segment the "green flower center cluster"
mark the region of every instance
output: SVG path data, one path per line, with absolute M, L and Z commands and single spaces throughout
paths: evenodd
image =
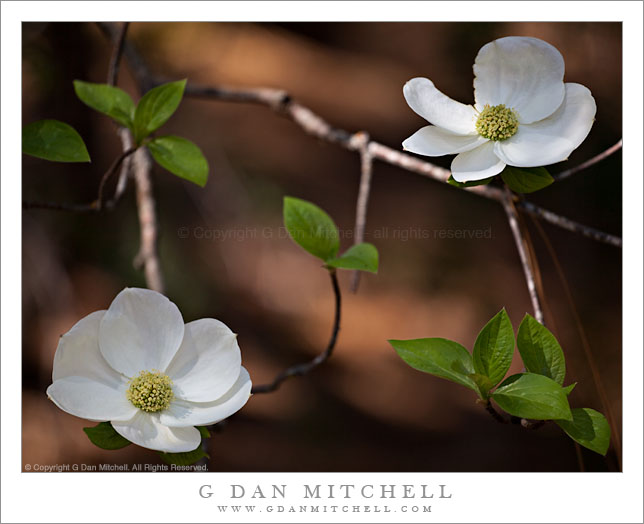
M 476 121 L 476 129 L 480 136 L 493 141 L 501 141 L 511 137 L 517 132 L 519 124 L 515 111 L 505 106 L 504 103 L 496 106 L 492 106 L 486 105 Z
M 130 380 L 130 385 L 126 393 L 127 399 L 136 407 L 147 412 L 155 412 L 167 409 L 174 398 L 171 379 L 166 375 L 160 372 L 141 371 L 138 376 Z

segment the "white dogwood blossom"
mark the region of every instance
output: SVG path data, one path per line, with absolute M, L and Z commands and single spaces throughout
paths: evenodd
M 542 40 L 528 37 L 504 37 L 489 43 L 481 48 L 474 62 L 474 106 L 460 103 L 451 99 L 438 90 L 428 78 L 414 78 L 406 83 L 403 90 L 406 101 L 414 111 L 433 125 L 423 127 L 403 142 L 403 149 L 429 157 L 456 154 L 451 166 L 452 176 L 459 182 L 480 180 L 499 174 L 507 165 L 519 167 L 534 167 L 552 164 L 566 159 L 584 140 L 592 127 L 596 111 L 595 101 L 588 89 L 580 84 L 563 82 L 564 60 L 557 49 Z
M 242 408 L 250 398 L 251 382 L 248 372 L 241 366 L 241 355 L 236 336 L 223 322 L 212 319 L 201 319 L 185 324 L 177 306 L 160 293 L 146 289 L 126 288 L 115 297 L 108 310 L 97 311 L 80 320 L 60 339 L 54 359 L 53 382 L 47 390 L 47 396 L 63 411 L 78 417 L 95 421 L 109 421 L 118 433 L 139 446 L 165 452 L 184 452 L 196 449 L 201 441 L 200 431 L 194 426 L 210 425 L 226 418 Z

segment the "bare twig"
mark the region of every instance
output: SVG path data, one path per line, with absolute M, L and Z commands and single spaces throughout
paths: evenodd
M 121 59 L 125 44 L 125 39 L 129 26 L 129 22 L 125 22 L 115 34 L 113 50 L 111 55 L 107 78 L 107 85 L 116 86 L 119 72 Z M 123 162 L 114 194 L 111 200 L 107 202 L 105 207 L 112 209 L 122 196 L 127 188 L 127 184 L 129 179 L 131 157 L 129 157 Z M 122 143 L 123 152 L 134 146 L 132 133 L 126 128 L 117 124 L 117 133 Z
M 97 204 L 96 206 L 97 201 L 87 204 L 75 204 L 51 202 L 39 201 L 22 201 L 22 207 L 24 210 L 39 209 L 44 209 L 58 211 L 62 211 L 78 213 L 93 213 L 98 211 Z
M 351 151 L 360 151 L 363 145 L 352 138 L 356 135 L 342 129 L 333 127 L 318 115 L 295 101 L 283 90 L 263 88 L 253 89 L 241 89 L 195 86 L 188 85 L 184 95 L 205 98 L 210 98 L 223 101 L 252 103 L 266 106 L 291 119 L 307 133 L 320 139 L 336 144 Z M 408 154 L 394 149 L 374 141 L 368 141 L 367 148 L 372 160 L 377 159 L 437 181 L 445 183 L 450 175 L 450 171 Z M 552 224 L 600 242 L 606 243 L 621 248 L 621 238 L 579 223 L 526 201 L 520 201 L 516 205 L 526 212 Z M 462 188 L 471 193 L 503 203 L 505 198 L 503 190 L 490 185 Z M 162 82 L 154 81 L 154 85 Z
M 121 165 L 121 169 L 113 197 L 105 203 L 104 207 L 111 210 L 121 198 L 126 191 L 130 174 L 132 156 L 127 156 Z M 117 130 L 117 133 L 121 141 L 123 150 L 125 151 L 135 146 L 132 134 L 129 129 L 119 126 Z
M 497 422 L 505 424 L 510 423 L 508 422 L 510 421 L 505 418 L 493 407 L 492 403 L 488 400 L 487 402 L 483 402 L 486 410 Z
M 618 247 L 622 247 L 622 239 L 617 236 L 583 225 L 579 223 L 540 207 L 528 201 L 523 200 L 517 203 L 517 207 L 529 214 L 559 227 L 592 239 L 597 241 Z
M 204 98 L 222 101 L 262 105 L 290 119 L 307 133 L 318 138 L 352 151 L 360 151 L 361 145 L 352 139 L 355 134 L 331 125 L 313 111 L 297 102 L 285 90 L 270 88 L 241 88 L 214 86 L 204 86 L 188 84 L 184 93 L 186 97 Z M 371 141 L 366 145 L 373 159 L 377 159 L 441 182 L 446 182 L 450 174 L 448 170 L 376 142 Z M 595 240 L 620 247 L 622 242 L 620 238 L 583 225 L 527 202 L 522 202 L 517 205 L 529 213 L 555 225 Z M 132 69 L 141 89 L 146 90 L 165 82 L 151 73 L 141 56 L 133 46 L 125 41 L 123 47 L 123 52 Z M 503 203 L 505 193 L 499 188 L 488 185 L 463 188 L 467 191 Z M 99 27 L 108 38 L 114 40 L 119 31 L 116 25 L 109 23 L 98 23 Z
M 116 159 L 113 162 L 108 169 L 103 175 L 99 184 L 98 195 L 96 200 L 87 204 L 74 204 L 47 202 L 29 201 L 23 201 L 23 209 L 45 209 L 74 212 L 97 212 L 107 207 L 103 196 L 106 184 L 111 177 L 119 168 L 126 158 L 133 154 L 136 150 L 134 147 L 126 150 Z M 113 206 L 113 201 L 109 201 L 110 206 Z
M 158 236 L 156 208 L 151 178 L 152 163 L 147 151 L 140 148 L 133 158 L 132 166 L 124 164 L 119 179 L 111 205 L 118 201 L 125 190 L 129 176 L 130 167 L 133 168 L 140 233 L 140 249 L 134 260 L 134 266 L 143 269 L 148 287 L 160 293 L 164 293 L 164 281 L 158 254 Z M 125 38 L 129 25 L 126 21 L 117 31 L 113 24 L 98 24 L 105 30 L 109 28 L 109 33 L 114 43 L 114 47 L 111 57 L 107 81 L 108 85 L 116 85 L 121 57 L 126 50 L 127 43 Z M 117 131 L 125 151 L 132 147 L 133 139 L 131 132 L 127 129 L 119 126 Z
M 114 86 L 117 84 L 120 62 L 124 47 L 126 34 L 129 26 L 129 22 L 124 22 L 116 36 L 113 51 L 111 57 L 108 71 L 107 84 Z
M 131 148 L 124 151 L 112 164 L 108 170 L 103 176 L 99 184 L 98 195 L 96 204 L 98 209 L 99 210 L 103 209 L 104 203 L 104 196 L 105 186 L 108 181 L 111 177 L 118 169 L 121 165 L 124 160 L 135 152 L 138 148 Z M 113 207 L 114 203 L 112 202 L 109 204 Z
M 354 135 L 353 140 L 357 142 L 359 147 L 360 155 L 361 175 L 356 207 L 355 230 L 354 245 L 364 242 L 364 236 L 368 203 L 369 198 L 372 174 L 373 158 L 369 148 L 369 134 L 362 132 Z M 350 288 L 353 293 L 357 292 L 360 280 L 361 272 L 357 270 L 352 273 Z
M 606 158 L 610 156 L 617 151 L 621 149 L 623 144 L 623 140 L 621 138 L 617 143 L 612 146 L 601 153 L 595 156 L 579 165 L 564 171 L 558 174 L 554 177 L 558 182 L 578 172 L 588 168 Z
M 335 270 L 330 270 L 330 276 L 335 298 L 335 314 L 331 337 L 324 351 L 308 362 L 292 366 L 279 373 L 271 383 L 267 384 L 254 386 L 252 389 L 252 394 L 265 393 L 269 393 L 277 390 L 284 381 L 290 377 L 306 375 L 315 368 L 327 360 L 331 355 L 335 346 L 340 328 L 341 312 L 341 295 L 338 280 Z
M 143 62 L 142 58 L 133 46 L 126 40 L 124 39 L 122 53 L 126 58 L 132 72 L 142 92 L 147 92 L 150 88 L 154 87 L 151 76 L 146 64 Z M 122 28 L 119 28 L 117 24 L 106 22 L 96 22 L 98 27 L 111 42 L 117 42 Z
M 157 227 L 156 206 L 152 189 L 151 175 L 152 164 L 146 149 L 139 149 L 133 158 L 133 167 L 138 215 L 140 228 L 140 249 L 135 259 L 134 263 L 137 268 L 143 268 L 148 288 L 163 293 L 164 289 L 164 282 L 157 251 L 157 244 L 158 236 Z
M 507 189 L 506 196 L 502 202 L 513 236 L 520 258 L 523 269 L 534 313 L 534 317 L 539 323 L 544 324 L 544 319 L 543 312 L 537 290 L 534 271 L 529 255 L 527 243 L 526 239 L 521 229 L 519 216 L 511 193 Z

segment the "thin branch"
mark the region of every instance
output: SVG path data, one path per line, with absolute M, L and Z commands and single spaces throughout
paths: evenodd
M 529 256 L 527 242 L 521 229 L 519 216 L 511 192 L 507 190 L 506 196 L 502 202 L 513 236 L 520 258 L 523 269 L 534 313 L 535 319 L 542 324 L 544 323 L 544 317 L 536 285 L 534 270 Z
M 615 153 L 622 148 L 623 141 L 621 138 L 617 143 L 599 154 L 577 166 L 564 171 L 554 176 L 555 180 L 560 181 L 574 174 L 590 167 Z
M 251 103 L 266 106 L 292 120 L 308 134 L 331 143 L 339 145 L 347 150 L 360 152 L 362 145 L 352 138 L 356 135 L 342 129 L 333 127 L 318 115 L 295 101 L 283 90 L 265 88 L 251 89 L 241 89 L 195 86 L 187 85 L 184 95 L 202 98 L 209 98 L 222 101 Z M 371 157 L 440 182 L 446 183 L 451 173 L 446 169 L 371 140 L 367 145 Z M 517 202 L 518 207 L 530 214 L 559 227 L 595 240 L 618 247 L 622 245 L 621 238 L 582 224 L 526 201 Z M 501 203 L 506 199 L 503 190 L 491 185 L 482 185 L 461 189 Z M 162 83 L 153 80 L 153 86 Z
M 354 244 L 355 245 L 363 242 L 366 223 L 366 219 L 373 167 L 373 158 L 369 148 L 369 136 L 366 132 L 356 133 L 353 139 L 359 144 L 361 172 L 359 189 L 356 206 L 355 231 Z M 353 293 L 357 292 L 360 280 L 361 272 L 355 269 L 352 274 L 350 288 Z
M 130 148 L 125 151 L 116 159 L 113 162 L 108 169 L 103 175 L 99 184 L 98 195 L 96 200 L 87 204 L 74 204 L 47 202 L 29 201 L 23 201 L 23 209 L 46 209 L 62 211 L 77 212 L 98 212 L 104 209 L 105 205 L 103 196 L 106 184 L 111 177 L 118 169 L 126 158 L 133 154 L 137 148 Z M 111 201 L 109 203 L 113 208 L 113 202 Z
M 270 88 L 239 88 L 215 86 L 204 86 L 188 84 L 183 94 L 188 97 L 203 98 L 228 102 L 249 103 L 265 106 L 293 121 L 307 133 L 320 139 L 340 146 L 351 151 L 360 151 L 361 146 L 351 139 L 356 135 L 331 125 L 313 111 L 294 100 L 285 90 Z M 445 183 L 451 174 L 448 170 L 370 140 L 368 147 L 372 157 L 438 181 Z M 581 234 L 595 240 L 621 247 L 621 238 L 583 225 L 527 202 L 518 203 L 526 212 L 572 232 Z M 130 65 L 141 89 L 145 91 L 165 82 L 152 74 L 140 54 L 129 42 L 125 41 L 123 47 L 123 53 Z M 498 188 L 488 185 L 463 188 L 467 191 L 502 203 L 504 199 L 504 192 Z M 112 40 L 117 36 L 118 30 L 115 24 L 102 22 L 97 24 L 105 35 Z
M 523 200 L 517 203 L 517 207 L 529 214 L 559 227 L 592 239 L 597 241 L 618 247 L 622 247 L 622 240 L 620 237 L 586 226 L 562 216 L 556 214 L 551 211 L 547 210 L 527 201 Z
M 119 32 L 115 34 L 113 50 L 111 55 L 107 78 L 107 85 L 116 86 L 120 67 L 121 58 L 123 53 L 126 40 L 125 39 L 129 26 L 129 22 L 124 22 L 121 27 Z M 107 202 L 105 207 L 112 209 L 126 191 L 130 172 L 131 157 L 127 157 L 122 165 L 115 191 L 113 197 Z M 121 141 L 123 152 L 135 146 L 131 132 L 126 128 L 117 124 L 117 133 Z
M 121 165 L 121 169 L 113 197 L 105 203 L 104 207 L 111 210 L 120 200 L 126 190 L 130 176 L 131 163 L 132 157 L 128 156 Z M 135 146 L 132 134 L 128 128 L 118 126 L 117 133 L 121 141 L 123 150 L 125 151 Z
M 51 202 L 39 201 L 22 201 L 22 207 L 24 210 L 41 209 L 79 213 L 93 213 L 98 211 L 97 205 L 97 201 L 87 204 L 75 204 Z
M 111 57 L 108 71 L 107 84 L 113 86 L 117 84 L 120 62 L 124 47 L 126 34 L 129 26 L 129 22 L 124 22 L 122 25 L 120 30 L 116 37 L 113 51 Z
M 114 161 L 110 167 L 103 176 L 99 184 L 98 195 L 96 203 L 98 210 L 103 209 L 104 203 L 104 196 L 105 186 L 108 181 L 111 177 L 118 169 L 121 165 L 124 160 L 138 150 L 134 147 L 126 150 Z M 112 208 L 115 203 L 111 203 Z
M 157 228 L 156 203 L 153 194 L 151 176 L 152 163 L 146 149 L 139 149 L 133 158 L 133 168 L 136 191 L 136 198 L 140 230 L 140 249 L 134 261 L 135 268 L 143 268 L 148 288 L 161 293 L 164 293 L 164 282 L 157 250 L 158 233 Z
M 276 391 L 284 381 L 290 377 L 306 375 L 318 366 L 326 361 L 331 355 L 336 344 L 338 334 L 340 329 L 341 311 L 341 295 L 338 280 L 335 270 L 330 270 L 330 276 L 335 298 L 335 314 L 331 337 L 324 351 L 308 362 L 292 366 L 279 373 L 271 383 L 267 384 L 254 386 L 252 389 L 252 394 L 265 393 L 270 393 Z
M 140 235 L 140 249 L 134 260 L 135 267 L 143 269 L 148 287 L 163 294 L 165 285 L 158 254 L 158 228 L 156 212 L 156 203 L 154 197 L 151 176 L 152 164 L 148 152 L 144 149 L 139 149 L 137 154 L 133 158 L 132 166 L 124 164 L 117 185 L 114 196 L 110 203 L 112 207 L 120 199 L 125 190 L 129 176 L 130 167 L 133 167 Z M 118 31 L 115 24 L 99 23 L 99 27 L 113 40 L 114 44 L 109 67 L 107 83 L 111 85 L 116 85 L 121 56 L 125 53 L 132 55 L 132 48 L 127 43 L 125 37 L 130 23 L 124 23 Z M 119 127 L 117 131 L 122 142 L 124 150 L 132 147 L 133 140 L 131 132 L 127 128 Z M 136 57 L 129 56 L 130 64 L 136 63 Z M 140 76 L 139 83 L 143 89 Z
M 142 92 L 146 92 L 153 87 L 152 78 L 146 64 L 143 62 L 142 58 L 130 42 L 126 40 L 123 43 L 123 48 L 122 52 L 130 66 L 130 68 Z M 97 22 L 96 25 L 107 38 L 112 42 L 118 41 L 120 30 L 117 24 L 106 22 Z
M 493 407 L 492 403 L 488 400 L 487 402 L 480 402 L 484 404 L 486 410 L 496 421 L 500 423 L 505 424 L 511 422 L 504 417 Z

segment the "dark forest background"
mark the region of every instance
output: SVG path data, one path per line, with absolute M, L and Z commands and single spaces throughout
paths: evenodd
M 574 443 L 552 423 L 535 432 L 498 424 L 477 404 L 471 392 L 406 367 L 386 341 L 391 338 L 445 337 L 471 348 L 481 326 L 504 306 L 516 327 L 531 307 L 519 260 L 502 208 L 496 203 L 382 163 L 375 163 L 366 240 L 375 243 L 382 255 L 379 275 L 364 275 L 358 295 L 348 293 L 349 272 L 343 273 L 344 307 L 340 337 L 333 359 L 307 377 L 288 380 L 277 393 L 253 396 L 244 409 L 223 424 L 210 441 L 211 471 L 579 471 Z M 155 167 L 154 182 L 160 219 L 160 252 L 169 298 L 178 305 L 186 321 L 207 317 L 219 318 L 238 333 L 243 359 L 255 383 L 266 383 L 280 370 L 322 351 L 331 331 L 333 298 L 325 270 L 279 231 L 284 194 L 312 200 L 330 213 L 345 233 L 352 231 L 359 176 L 358 156 L 304 134 L 296 125 L 263 107 L 186 98 L 162 131 L 187 137 L 199 145 L 211 164 L 210 180 L 204 190 Z M 566 64 L 566 80 L 590 87 L 599 108 L 590 136 L 565 164 L 550 167 L 553 173 L 575 166 L 621 139 L 621 24 L 607 23 L 132 23 L 128 35 L 156 75 L 195 83 L 279 87 L 338 127 L 368 131 L 373 138 L 394 148 L 425 123 L 404 102 L 401 86 L 413 76 L 428 76 L 444 93 L 464 103 L 473 103 L 472 64 L 481 45 L 501 36 L 524 35 L 544 39 L 562 51 Z M 106 307 L 124 286 L 145 286 L 143 275 L 131 264 L 140 240 L 132 186 L 115 211 L 87 216 L 36 209 L 23 212 L 23 463 L 159 463 L 157 453 L 133 446 L 113 453 L 93 447 L 80 428 L 91 424 L 60 411 L 45 397 L 58 338 L 83 316 Z M 50 117 L 71 123 L 85 139 L 93 161 L 87 165 L 59 164 L 23 157 L 23 199 L 84 203 L 94 200 L 100 177 L 122 148 L 109 119 L 87 108 L 74 96 L 73 79 L 105 83 L 111 46 L 94 24 L 84 23 L 24 23 L 23 28 L 23 123 Z M 621 426 L 621 250 L 545 224 L 544 229 L 557 254 L 603 378 L 617 422 Z M 621 157 L 620 153 L 530 197 L 532 201 L 580 222 L 616 234 L 621 234 Z M 572 405 L 603 410 L 584 356 L 578 327 L 545 243 L 531 227 L 547 294 L 547 322 L 565 350 L 568 365 L 567 382 L 580 382 L 570 397 Z M 607 459 L 583 450 L 587 470 L 618 469 L 612 450 Z M 137 100 L 140 94 L 125 63 L 118 84 Z M 489 231 L 479 239 L 444 238 L 456 231 Z M 434 160 L 448 168 L 451 156 Z M 517 360 L 510 372 L 521 371 Z

